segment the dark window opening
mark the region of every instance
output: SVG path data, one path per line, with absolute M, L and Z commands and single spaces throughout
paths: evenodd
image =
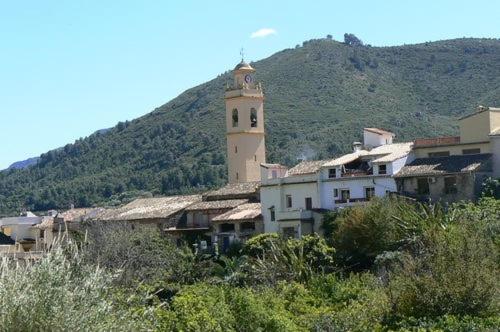
M 475 148 L 471 149 L 463 149 L 462 152 L 463 155 L 474 154 L 479 154 L 481 153 L 480 148 Z
M 357 159 L 353 161 L 344 165 L 343 168 L 342 176 L 345 177 L 362 176 L 366 175 L 370 175 L 374 172 L 368 163 L 368 162 L 364 161 L 360 159 Z
M 340 198 L 341 202 L 347 202 L 350 198 L 350 190 L 346 189 L 342 190 L 340 190 Z
M 236 180 L 239 180 L 239 174 L 240 173 L 236 172 Z
M 240 229 L 242 231 L 254 231 L 255 229 L 255 223 L 253 222 L 243 222 L 242 224 L 241 222 Z
M 234 148 L 235 153 L 238 153 L 238 149 L 236 145 Z
M 445 177 L 444 180 L 444 190 L 445 194 L 453 194 L 457 193 L 457 184 L 456 177 L 452 176 L 454 177 Z
M 270 215 L 271 221 L 275 221 L 276 219 L 275 215 L 275 211 L 274 207 L 272 208 L 270 208 Z
M 250 112 L 250 119 L 251 127 L 257 127 L 258 122 L 257 121 L 257 113 L 256 109 L 252 108 Z
M 237 109 L 233 109 L 232 114 L 232 126 L 234 127 L 238 127 L 239 118 L 238 114 L 238 110 Z
M 379 165 L 379 169 L 378 174 L 387 174 L 387 165 L 383 164 L 385 165 Z
M 366 187 L 365 190 L 365 198 L 368 200 L 372 199 L 375 195 L 375 188 L 373 187 Z
M 286 238 L 295 238 L 295 228 L 293 227 L 285 227 L 282 229 L 283 235 Z
M 310 197 L 306 197 L 305 200 L 305 206 L 306 210 L 312 210 L 312 198 Z
M 336 178 L 337 175 L 336 170 L 335 168 L 331 168 L 333 169 L 329 169 L 328 172 L 328 177 L 331 178 Z
M 286 206 L 287 208 L 291 208 L 292 206 L 292 196 L 290 195 L 286 195 Z
M 421 195 L 427 195 L 430 193 L 429 182 L 428 178 L 421 178 L 417 179 L 417 193 Z
M 440 151 L 436 152 L 429 152 L 428 155 L 430 157 L 445 157 L 450 156 L 450 152 L 448 151 Z
M 338 189 L 334 189 L 333 191 L 333 195 L 334 197 L 338 197 Z
M 234 224 L 230 224 L 224 223 L 220 225 L 220 228 L 221 232 L 232 232 L 236 229 L 235 228 Z

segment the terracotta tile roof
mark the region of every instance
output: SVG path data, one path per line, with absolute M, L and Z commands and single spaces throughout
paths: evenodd
M 351 153 L 350 153 L 337 158 L 335 158 L 323 164 L 323 167 L 331 167 L 343 165 L 347 163 L 351 162 L 359 158 L 367 153 L 367 151 L 363 150 L 360 151 Z
M 419 158 L 402 168 L 394 177 L 404 177 L 441 175 L 455 173 L 477 172 L 478 171 L 489 172 L 492 170 L 491 165 L 491 154 L 476 154 L 472 155 L 456 155 L 445 157 Z
M 261 203 L 248 203 L 239 206 L 229 211 L 214 218 L 212 221 L 216 222 L 233 221 L 252 220 L 261 217 Z
M 260 180 L 255 182 L 232 183 L 216 190 L 210 191 L 203 195 L 206 200 L 218 200 L 229 199 L 248 198 L 255 195 L 259 192 L 260 184 Z
M 414 148 L 423 147 L 441 146 L 448 145 L 452 145 L 459 144 L 460 142 L 460 137 L 458 136 L 451 136 L 447 137 L 427 138 L 419 138 L 414 141 Z
M 34 226 L 35 228 L 44 229 L 52 229 L 54 225 L 54 217 L 47 216 L 43 216 L 42 219 L 41 223 L 38 224 Z
M 279 164 L 263 163 L 261 163 L 261 167 L 268 168 L 287 168 L 286 166 Z
M 188 211 L 206 210 L 223 209 L 231 209 L 243 204 L 247 203 L 249 201 L 246 199 L 236 199 L 232 200 L 224 200 L 204 201 L 198 202 L 191 205 L 184 210 Z
M 121 221 L 147 219 L 160 219 L 167 218 L 183 210 L 194 203 L 201 201 L 201 195 L 190 195 L 188 196 L 174 196 L 154 198 L 150 198 L 138 199 L 126 205 L 116 209 L 109 209 L 98 215 L 95 219 L 102 220 L 117 220 Z
M 99 208 L 81 208 L 71 209 L 64 212 L 58 214 L 57 217 L 67 222 L 76 222 L 88 220 L 93 219 L 101 213 L 106 209 L 98 207 Z
M 288 170 L 287 175 L 288 176 L 290 176 L 308 174 L 316 173 L 327 160 L 319 160 L 315 161 L 303 161 L 298 164 L 292 168 Z
M 364 128 L 364 131 L 368 131 L 374 133 L 382 135 L 388 135 L 395 136 L 394 132 L 393 134 L 392 132 L 377 128 Z

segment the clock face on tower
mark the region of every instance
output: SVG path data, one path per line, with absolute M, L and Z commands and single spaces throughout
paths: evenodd
M 246 83 L 251 83 L 252 81 L 253 80 L 251 75 L 247 74 L 248 75 L 245 75 L 244 79 Z

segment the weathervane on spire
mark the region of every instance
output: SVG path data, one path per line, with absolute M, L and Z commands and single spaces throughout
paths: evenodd
M 244 48 L 241 48 L 240 53 L 241 57 L 241 61 L 244 62 Z

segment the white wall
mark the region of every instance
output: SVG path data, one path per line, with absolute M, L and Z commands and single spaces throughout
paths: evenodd
M 378 134 L 368 131 L 364 130 L 363 134 L 364 138 L 364 143 L 365 147 L 376 147 L 387 144 L 392 144 L 393 137 L 389 134 Z
M 341 197 L 334 198 L 334 189 L 338 189 L 340 197 L 340 191 L 342 189 L 349 189 L 351 199 L 360 198 L 365 198 L 365 187 L 375 187 L 375 196 L 381 197 L 385 196 L 387 190 L 391 192 L 397 191 L 395 180 L 391 176 L 385 177 L 376 177 L 354 178 L 347 178 L 344 180 L 326 180 L 321 183 L 321 208 L 328 209 L 336 209 L 335 200 Z
M 305 210 L 306 206 L 305 201 L 306 197 L 310 197 L 312 201 L 312 208 L 320 208 L 319 192 L 315 174 L 314 176 L 286 178 L 289 181 L 295 180 L 296 181 L 311 179 L 315 182 L 293 183 L 281 181 L 281 183 L 269 186 L 262 186 L 260 190 L 262 215 L 264 220 L 265 232 L 278 232 L 279 228 L 278 221 L 271 221 L 270 207 L 274 206 L 276 215 L 280 212 L 290 211 Z M 291 194 L 292 200 L 292 208 L 286 208 L 286 196 Z

